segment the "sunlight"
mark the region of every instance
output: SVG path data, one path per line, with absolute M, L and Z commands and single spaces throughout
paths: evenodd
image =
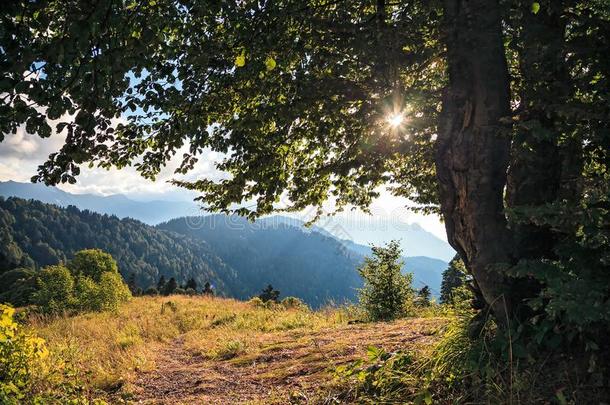
M 395 128 L 399 126 L 403 123 L 404 119 L 404 117 L 402 113 L 397 113 L 389 115 L 386 119 L 388 124 L 393 128 Z

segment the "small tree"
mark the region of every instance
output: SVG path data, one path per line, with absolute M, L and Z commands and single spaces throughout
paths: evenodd
M 454 290 L 466 283 L 467 279 L 467 275 L 465 267 L 459 255 L 455 255 L 455 257 L 450 261 L 447 269 L 443 273 L 440 294 L 440 302 L 443 304 L 452 304 L 453 302 Z
M 430 306 L 431 304 L 430 297 L 431 299 L 431 291 L 429 287 L 430 286 L 424 285 L 417 293 L 417 295 L 416 302 L 418 306 L 425 307 Z
M 56 313 L 64 311 L 70 308 L 74 302 L 74 279 L 69 269 L 61 265 L 46 266 L 39 274 L 37 280 L 37 290 L 33 296 L 34 303 L 38 305 L 43 312 L 50 313 Z
M 174 277 L 171 277 L 169 281 L 165 284 L 163 291 L 163 294 L 166 296 L 170 295 L 174 293 L 178 287 L 178 285 Z
M 144 291 L 144 295 L 154 296 L 159 295 L 159 292 L 156 287 L 152 286 L 150 287 Z
M 197 287 L 197 283 L 195 279 L 191 277 L 187 282 L 184 289 L 186 290 L 191 289 L 196 291 L 198 286 Z
M 202 292 L 202 294 L 207 295 L 214 295 L 214 293 L 213 286 L 208 282 L 207 281 L 204 285 Z
M 128 287 L 132 295 L 139 295 L 140 290 L 137 285 L 135 273 L 132 272 L 129 277 L 127 284 Z
M 85 249 L 75 253 L 73 258 L 67 265 L 74 277 L 78 277 L 82 276 L 89 277 L 95 282 L 99 282 L 102 274 L 107 272 L 116 273 L 118 274 L 118 267 L 116 262 L 110 254 L 98 249 Z
M 163 293 L 165 289 L 166 281 L 166 280 L 163 274 L 158 281 L 157 286 L 156 288 L 159 293 Z
M 272 301 L 274 302 L 278 302 L 278 300 L 280 293 L 279 291 L 274 289 L 270 283 L 266 288 L 262 290 L 261 294 L 259 294 L 259 298 L 264 302 Z
M 364 263 L 358 270 L 364 281 L 364 287 L 358 291 L 360 302 L 371 320 L 390 320 L 407 314 L 409 305 L 413 302 L 413 291 L 411 287 L 412 274 L 401 274 L 402 263 L 400 259 L 401 251 L 397 241 L 392 241 L 385 247 L 373 247 L 373 257 L 366 257 Z

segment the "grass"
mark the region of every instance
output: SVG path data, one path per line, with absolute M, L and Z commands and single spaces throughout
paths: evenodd
M 408 345 L 417 348 L 429 347 L 444 320 L 432 317 L 376 324 L 347 324 L 354 316 L 354 311 L 346 308 L 328 308 L 317 311 L 302 308 L 266 307 L 236 300 L 210 297 L 171 296 L 167 297 L 136 297 L 115 312 L 86 314 L 70 317 L 45 318 L 33 316 L 29 318 L 29 326 L 47 342 L 51 355 L 44 380 L 76 379 L 81 382 L 84 390 L 93 397 L 153 400 L 167 391 L 175 395 L 175 403 L 194 401 L 212 402 L 219 397 L 231 398 L 234 403 L 271 403 L 284 394 L 309 397 L 324 384 L 330 382 L 334 367 L 365 355 L 368 345 L 380 345 L 392 350 Z M 263 393 L 260 387 L 271 387 Z

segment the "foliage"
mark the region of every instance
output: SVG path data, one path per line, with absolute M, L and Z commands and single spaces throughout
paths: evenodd
M 214 290 L 211 284 L 209 284 L 211 283 L 206 281 L 206 282 L 204 285 L 202 292 L 203 295 L 214 295 Z
M 461 313 L 439 331 L 441 337 L 430 351 L 425 353 L 396 352 L 388 353 L 382 349 L 374 347 L 369 350 L 366 359 L 359 359 L 336 368 L 335 372 L 344 385 L 343 396 L 358 403 L 414 403 L 418 404 L 447 403 L 547 403 L 597 403 L 608 395 L 608 390 L 600 380 L 602 374 L 608 372 L 608 367 L 586 358 L 579 347 L 564 348 L 562 352 L 545 352 L 546 360 L 542 365 L 537 359 L 539 355 L 533 348 L 524 348 L 519 334 L 524 332 L 522 326 L 512 326 L 509 330 L 499 329 L 493 319 L 486 317 L 478 327 L 471 317 L 479 317 L 471 310 Z M 575 362 L 574 357 L 583 359 Z M 541 378 L 541 373 L 545 373 L 545 378 Z
M 176 293 L 176 291 L 178 287 L 178 285 L 175 278 L 171 277 L 168 282 L 164 284 L 163 291 L 163 295 L 167 296 Z
M 37 289 L 34 295 L 34 302 L 43 312 L 50 313 L 61 313 L 73 307 L 75 303 L 74 292 L 74 279 L 68 268 L 62 265 L 47 266 L 37 274 Z
M 417 306 L 424 307 L 429 307 L 431 304 L 431 292 L 430 288 L 426 285 L 424 286 L 418 290 L 414 301 Z
M 449 262 L 448 268 L 443 273 L 440 294 L 440 302 L 443 304 L 452 304 L 453 300 L 453 294 L 455 289 L 465 284 L 468 278 L 464 264 L 458 254 Z
M 412 274 L 402 274 L 401 250 L 397 241 L 390 241 L 386 247 L 373 247 L 373 257 L 366 257 L 364 263 L 358 270 L 364 280 L 364 286 L 359 292 L 360 302 L 371 320 L 391 320 L 408 314 L 413 301 L 413 291 L 411 287 Z
M 49 355 L 44 340 L 25 331 L 13 319 L 14 311 L 12 307 L 0 304 L 0 403 L 9 405 L 23 403 L 32 387 L 33 381 L 33 373 L 41 366 L 40 362 Z
M 307 309 L 307 306 L 303 301 L 296 297 L 289 296 L 282 299 L 280 303 L 284 308 L 289 309 Z
M 86 249 L 78 251 L 74 254 L 73 258 L 69 261 L 67 266 L 74 277 L 87 277 L 96 282 L 100 282 L 102 274 L 107 272 L 118 273 L 118 267 L 116 262 L 110 254 L 98 249 Z
M 261 301 L 265 303 L 268 302 L 278 302 L 280 291 L 274 289 L 270 283 L 269 285 L 262 290 L 258 297 Z
M 125 302 L 131 297 L 131 293 L 118 272 L 116 263 L 112 257 L 101 251 L 93 250 L 86 250 L 76 253 L 76 264 L 69 262 L 67 267 L 62 265 L 50 266 L 45 268 L 36 275 L 37 281 L 37 289 L 34 294 L 34 301 L 44 313 L 56 314 L 68 311 L 75 311 L 79 312 L 116 310 L 119 305 Z M 105 266 L 95 267 L 101 261 L 93 260 L 88 259 L 104 258 L 101 262 Z M 83 268 L 87 262 L 95 268 L 92 269 Z
M 27 305 L 32 302 L 32 296 L 36 289 L 36 270 L 29 268 L 16 268 L 0 274 L 0 303 L 5 302 L 9 303 L 17 307 Z
M 61 208 L 32 200 L 28 201 L 15 198 L 0 199 L 0 215 L 10 219 L 7 223 L 0 221 L 0 233 L 7 232 L 32 265 L 39 268 L 60 263 L 73 262 L 74 271 L 89 271 L 97 273 L 88 275 L 95 280 L 101 271 L 116 271 L 116 266 L 126 278 L 133 273 L 139 286 L 151 286 L 163 275 L 185 282 L 191 277 L 201 284 L 212 279 L 216 287 L 225 294 L 240 290 L 233 271 L 204 244 L 172 233 L 163 231 L 130 219 L 119 220 L 115 217 L 79 210 L 74 207 Z M 75 253 L 84 249 L 86 253 L 75 258 Z M 113 266 L 109 254 L 117 262 Z M 88 249 L 93 246 L 99 249 Z

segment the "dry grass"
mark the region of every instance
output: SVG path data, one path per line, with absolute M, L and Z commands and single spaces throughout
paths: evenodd
M 291 393 L 307 397 L 318 391 L 321 382 L 329 382 L 329 369 L 363 355 L 368 345 L 377 345 L 392 350 L 409 346 L 414 349 L 429 347 L 436 330 L 445 321 L 434 318 L 404 320 L 391 323 L 347 325 L 350 315 L 346 309 L 327 309 L 315 312 L 304 309 L 269 309 L 234 300 L 206 297 L 171 296 L 135 298 L 115 313 L 100 313 L 53 319 L 31 318 L 31 325 L 39 335 L 46 339 L 50 350 L 54 355 L 50 362 L 72 364 L 89 387 L 99 391 L 101 396 L 130 398 L 157 403 L 224 403 L 230 397 L 232 402 L 270 403 Z

